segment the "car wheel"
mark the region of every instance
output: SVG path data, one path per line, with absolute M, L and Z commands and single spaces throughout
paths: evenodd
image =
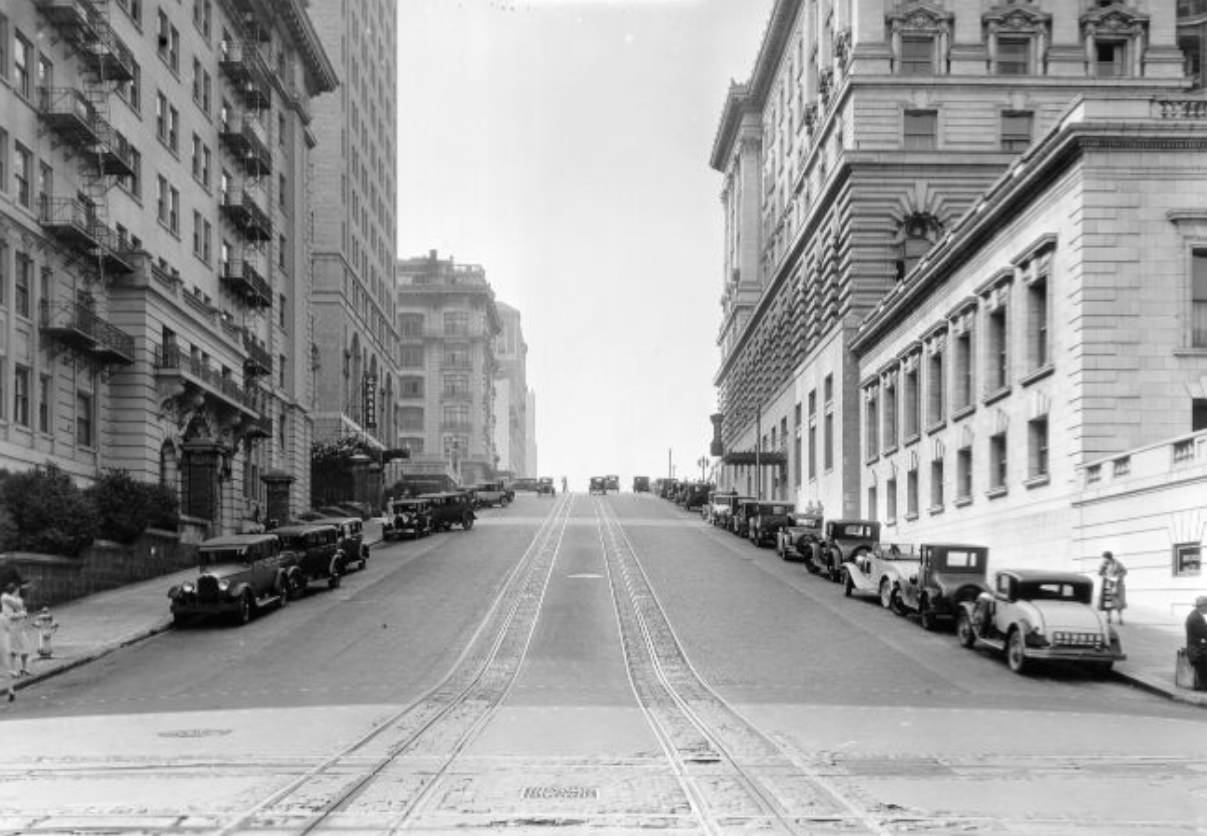
M 843 584 L 845 597 L 852 597 L 854 586 L 853 580 L 849 570 L 845 570 L 843 574 L 844 575 Z
M 893 590 L 890 582 L 887 578 L 883 578 L 879 586 L 879 594 L 882 607 L 890 610 L 893 606 Z
M 463 530 L 467 531 L 472 529 L 474 521 L 473 516 L 468 514 L 462 518 L 462 524 Z
M 957 638 L 961 646 L 968 648 L 972 648 L 975 644 L 976 639 L 971 620 L 966 610 L 961 609 L 957 617 L 956 630 Z
M 253 598 L 250 591 L 244 591 L 240 597 L 238 609 L 236 615 L 237 621 L 240 625 L 247 624 L 252 619 L 255 607 Z
M 820 574 L 821 570 L 817 562 L 817 551 L 815 546 L 807 546 L 807 552 L 804 556 L 807 571 L 811 574 L 816 575 Z
M 328 587 L 331 589 L 336 589 L 340 587 L 342 583 L 342 574 L 336 573 L 330 576 L 328 580 Z
M 277 591 L 279 598 L 279 607 L 283 608 L 289 605 L 290 599 L 290 582 L 286 576 L 282 576 L 279 580 L 279 585 Z
M 1113 661 L 1091 663 L 1089 667 L 1091 675 L 1097 678 L 1105 678 L 1109 676 L 1113 669 Z
M 1015 629 L 1011 631 L 1007 639 L 1006 657 L 1009 669 L 1018 674 L 1024 674 L 1029 666 L 1025 651 L 1025 640 L 1021 630 Z
M 920 606 L 919 613 L 921 626 L 926 630 L 933 631 L 937 629 L 938 625 L 937 617 L 934 610 L 929 601 L 923 600 Z
M 906 608 L 899 587 L 894 586 L 891 590 L 890 597 L 890 609 L 899 616 L 906 616 Z

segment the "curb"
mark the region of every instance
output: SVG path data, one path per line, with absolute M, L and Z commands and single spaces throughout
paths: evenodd
M 115 642 L 105 645 L 78 657 L 65 661 L 60 665 L 12 682 L 13 691 L 20 691 L 31 685 L 54 677 L 97 660 L 117 650 L 140 642 L 169 629 L 172 624 L 168 621 L 159 624 L 133 634 Z
M 1198 692 L 1177 688 L 1171 689 L 1165 681 L 1159 678 L 1139 673 L 1126 673 L 1118 672 L 1117 676 L 1138 689 L 1160 696 L 1164 696 L 1172 701 L 1200 707 L 1207 707 L 1207 692 Z

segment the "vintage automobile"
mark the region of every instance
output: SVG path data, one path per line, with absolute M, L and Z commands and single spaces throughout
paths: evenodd
M 280 539 L 274 532 L 223 536 L 209 539 L 201 543 L 199 549 L 200 566 L 198 579 L 171 587 L 168 592 L 173 620 L 176 625 L 183 626 L 192 620 L 214 615 L 232 616 L 240 624 L 246 623 L 267 605 L 276 604 L 283 607 L 288 604 L 291 591 L 287 563 L 283 561 Z
M 733 516 L 741 502 L 754 500 L 755 498 L 732 492 L 716 497 L 718 501 L 712 510 L 711 520 L 714 525 L 731 531 Z
M 757 546 L 761 547 L 773 544 L 776 540 L 779 530 L 785 527 L 788 523 L 794 510 L 794 505 L 786 502 L 776 502 L 764 501 L 756 504 L 753 510 L 753 514 L 748 520 L 748 536 L 751 542 Z
M 510 491 L 501 481 L 483 482 L 475 486 L 475 491 L 477 506 L 481 508 L 496 506 L 505 507 L 514 499 L 514 492 Z
M 423 494 L 420 498 L 427 499 L 430 504 L 431 527 L 433 531 L 448 531 L 455 525 L 460 525 L 465 532 L 472 528 L 476 517 L 474 513 L 471 495 L 464 491 L 448 491 L 439 493 Z
M 290 595 L 297 596 L 302 594 L 313 580 L 325 580 L 330 588 L 339 588 L 351 558 L 340 547 L 340 530 L 333 524 L 316 522 L 286 525 L 272 530 L 281 539 L 282 561 L 288 565 Z
M 701 510 L 701 514 L 704 521 L 714 525 L 717 525 L 717 515 L 723 507 L 728 514 L 728 497 L 736 496 L 736 492 L 732 490 L 718 490 L 714 489 L 709 494 L 707 501 Z
M 509 487 L 513 493 L 524 492 L 538 492 L 538 479 L 527 477 L 522 477 L 514 480 L 509 483 Z
M 889 592 L 889 607 L 901 616 L 917 611 L 924 629 L 936 630 L 941 622 L 954 622 L 960 609 L 960 603 L 973 600 L 987 589 L 986 578 L 989 548 L 984 546 L 960 544 L 924 544 L 919 547 L 919 562 L 917 570 L 905 575 Z
M 865 552 L 870 552 L 879 543 L 880 523 L 875 521 L 858 519 L 838 519 L 826 521 L 821 545 L 811 557 L 806 556 L 806 568 L 815 574 L 820 573 L 837 583 L 843 579 L 843 565 Z
M 537 484 L 537 491 L 538 495 L 543 495 L 556 496 L 556 490 L 554 485 L 554 481 L 552 477 L 539 477 Z
M 708 502 L 709 496 L 715 486 L 706 482 L 698 482 L 687 485 L 684 494 L 682 504 L 685 510 L 689 511 L 702 509 Z
M 432 532 L 431 501 L 425 498 L 406 498 L 393 500 L 390 505 L 388 517 L 383 529 L 383 539 L 389 540 L 408 536 L 416 538 L 428 535 Z
M 619 493 L 620 489 L 620 483 L 619 476 L 615 474 L 610 474 L 605 476 L 605 485 L 607 491 L 614 491 Z
M 633 479 L 632 489 L 634 493 L 650 492 L 650 480 L 648 476 L 635 476 Z
M 750 521 L 756 512 L 759 500 L 748 497 L 740 497 L 735 505 L 729 521 L 729 529 L 733 534 L 744 538 L 748 536 Z
M 673 500 L 678 488 L 679 484 L 678 480 L 671 478 L 661 480 L 659 495 L 663 499 Z
M 607 491 L 605 477 L 599 476 L 590 477 L 588 494 L 593 495 L 605 495 Z
M 823 518 L 821 514 L 812 511 L 796 512 L 790 515 L 787 523 L 776 531 L 776 552 L 784 560 L 803 559 L 813 561 L 816 557 L 821 545 L 823 533 Z
M 996 573 L 992 591 L 984 591 L 973 600 L 960 602 L 957 618 L 957 636 L 964 648 L 985 647 L 1004 652 L 1009 669 L 1024 674 L 1035 662 L 1058 661 L 1078 663 L 1101 675 L 1108 674 L 1115 661 L 1125 659 L 1117 633 L 1092 604 L 1093 580 L 1079 573 L 1039 570 L 1003 570 Z
M 355 566 L 357 570 L 363 570 L 367 565 L 370 555 L 370 547 L 364 541 L 363 521 L 358 517 L 334 517 L 313 521 L 317 523 L 334 525 L 338 532 L 338 548 L 345 554 L 346 564 L 349 568 Z
M 893 606 L 893 595 L 911 574 L 917 574 L 920 564 L 919 557 L 910 546 L 903 548 L 897 544 L 879 543 L 870 550 L 861 551 L 843 565 L 843 583 L 845 596 L 878 597 L 885 609 Z

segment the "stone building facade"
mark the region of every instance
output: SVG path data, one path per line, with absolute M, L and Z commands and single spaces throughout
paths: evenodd
M 315 107 L 317 148 L 311 189 L 325 198 L 312 206 L 314 288 L 309 302 L 314 334 L 311 361 L 317 372 L 315 438 L 323 442 L 352 435 L 379 454 L 398 446 L 397 336 L 394 283 L 396 253 L 397 155 L 397 4 L 391 0 L 361 0 L 355 3 L 322 0 L 309 4 L 311 14 L 344 82 L 336 95 L 323 98 Z M 375 482 L 360 499 L 376 503 L 381 485 L 380 462 L 373 462 Z
M 501 302 L 497 304 L 501 329 L 494 346 L 498 370 L 495 380 L 495 446 L 498 457 L 498 470 L 513 477 L 532 476 L 527 467 L 527 378 L 526 371 L 528 347 L 524 339 L 520 310 Z
M 776 0 L 750 79 L 730 89 L 715 139 L 710 164 L 724 175 L 725 256 L 717 386 L 723 448 L 720 482 L 746 490 L 822 506 L 828 516 L 857 516 L 861 511 L 860 378 L 850 347 L 860 321 L 896 287 L 1006 169 L 1083 92 L 1162 95 L 1188 88 L 1187 55 L 1180 50 L 1176 4 L 1151 0 L 1107 2 L 887 2 L 883 0 Z M 764 464 L 759 475 L 748 463 L 756 447 Z
M 279 507 L 298 506 L 287 485 L 307 485 L 312 394 L 309 376 L 291 373 L 300 335 L 309 333 L 305 307 L 310 288 L 309 228 L 312 97 L 335 89 L 339 79 L 300 0 L 213 0 L 153 5 L 124 0 L 17 0 L 0 8 L 0 292 L 0 464 L 18 470 L 53 461 L 84 485 L 106 468 L 124 468 L 143 481 L 161 480 L 179 491 L 183 512 L 215 533 L 231 532 L 267 509 L 271 491 Z M 265 474 L 286 474 L 285 481 L 264 483 Z M 308 357 L 309 337 L 302 337 L 301 356 Z
M 882 521 L 886 541 L 989 542 L 995 564 L 1095 571 L 1102 549 L 1111 549 L 1129 565 L 1132 597 L 1156 604 L 1191 605 L 1201 579 L 1181 562 L 1207 538 L 1207 477 L 1201 464 L 1207 432 L 1207 97 L 1079 99 L 1032 150 L 1022 155 L 860 326 L 852 343 L 861 375 L 861 516 Z M 1134 458 L 1145 481 L 1124 489 Z M 1168 457 L 1165 468 L 1154 468 L 1152 449 Z M 1103 491 L 1104 468 L 1115 489 Z M 1187 501 L 1196 484 L 1199 501 Z
M 457 264 L 452 257 L 442 260 L 434 249 L 428 255 L 397 262 L 397 326 L 400 338 L 399 381 L 399 421 L 400 445 L 411 452 L 406 472 L 414 474 L 446 473 L 462 485 L 493 479 L 498 465 L 495 444 L 495 381 L 499 368 L 495 353 L 495 343 L 502 329 L 498 307 L 482 266 Z

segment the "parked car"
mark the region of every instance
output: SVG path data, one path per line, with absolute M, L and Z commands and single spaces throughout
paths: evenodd
M 606 484 L 606 490 L 611 491 L 620 492 L 620 480 L 618 475 L 614 474 L 609 474 L 605 476 Z
M 730 518 L 729 530 L 737 536 L 745 538 L 748 534 L 750 520 L 755 514 L 759 500 L 747 497 L 741 497 L 736 503 Z
M 866 597 L 877 596 L 884 607 L 889 608 L 893 606 L 894 594 L 910 575 L 917 574 L 921 560 L 912 548 L 903 548 L 896 544 L 879 544 L 870 551 L 861 551 L 843 565 L 844 592 L 847 597 L 856 596 Z
M 1058 661 L 1072 662 L 1087 666 L 1097 674 L 1104 675 L 1110 671 L 1114 662 L 1125 659 L 1117 633 L 1093 605 L 1093 580 L 1078 573 L 1035 570 L 1004 570 L 996 572 L 992 591 L 984 591 L 973 600 L 960 602 L 957 618 L 957 635 L 964 648 L 985 647 L 1004 652 L 1009 669 L 1024 674 L 1035 662 Z
M 281 540 L 282 562 L 289 565 L 288 573 L 290 594 L 297 596 L 303 593 L 313 580 L 325 580 L 330 588 L 339 588 L 351 558 L 340 549 L 340 531 L 334 524 L 315 522 L 282 526 L 273 531 Z
M 473 501 L 469 493 L 463 490 L 420 495 L 430 502 L 430 511 L 432 531 L 448 531 L 456 524 L 466 531 L 472 529 L 476 516 L 473 509 Z
M 734 492 L 716 496 L 716 501 L 712 510 L 712 524 L 730 531 L 733 531 L 733 517 L 741 503 L 747 501 L 754 501 L 753 497 L 742 495 Z
M 919 564 L 917 570 L 902 578 L 890 593 L 889 606 L 900 615 L 917 612 L 925 630 L 936 630 L 940 621 L 955 622 L 961 602 L 974 600 L 987 589 L 986 578 L 989 549 L 984 546 L 957 544 L 922 544 L 919 549 Z
M 686 485 L 685 487 L 682 504 L 685 510 L 699 510 L 703 508 L 707 505 L 709 497 L 715 486 L 706 482 L 699 482 Z
M 389 540 L 408 536 L 416 538 L 430 534 L 432 530 L 431 503 L 429 499 L 423 498 L 396 499 L 391 502 L 386 522 L 383 527 L 383 539 Z
M 879 543 L 880 523 L 871 520 L 851 519 L 826 520 L 824 527 L 824 536 L 821 546 L 806 564 L 810 571 L 822 574 L 836 582 L 841 581 L 843 576 L 843 564 L 858 557 L 861 553 L 870 552 Z
M 672 478 L 662 479 L 659 494 L 661 498 L 673 500 L 679 485 L 678 480 Z
M 338 547 L 344 554 L 348 568 L 354 565 L 359 570 L 363 570 L 367 565 L 370 555 L 370 547 L 364 542 L 363 521 L 358 517 L 344 517 L 340 518 L 328 518 L 314 521 L 318 523 L 334 525 L 337 529 L 338 535 Z
M 784 560 L 804 559 L 811 561 L 817 558 L 818 551 L 821 547 L 823 535 L 823 516 L 813 511 L 791 513 L 786 524 L 776 531 L 776 552 Z
M 240 624 L 246 623 L 267 605 L 276 604 L 282 607 L 288 605 L 290 588 L 287 563 L 283 561 L 280 539 L 274 532 L 223 536 L 205 540 L 199 547 L 199 575 L 196 581 L 187 581 L 169 589 L 170 606 L 174 624 L 181 626 L 192 620 L 214 615 L 231 616 Z
M 494 506 L 505 507 L 513 500 L 514 494 L 500 481 L 493 481 L 477 484 L 475 488 L 477 507 L 481 508 Z
M 543 495 L 556 496 L 556 490 L 554 485 L 554 481 L 552 477 L 539 477 L 537 484 L 537 491 L 538 495 Z
M 534 478 L 524 477 L 515 479 L 508 484 L 513 493 L 524 492 L 538 492 L 538 480 Z
M 650 480 L 648 476 L 634 476 L 633 481 L 632 489 L 634 493 L 650 492 Z
M 773 544 L 776 540 L 778 531 L 787 525 L 794 510 L 794 504 L 783 502 L 764 502 L 756 503 L 753 514 L 748 521 L 748 535 L 751 542 L 760 547 Z
M 589 484 L 589 495 L 605 495 L 607 491 L 605 477 L 600 476 L 590 477 Z

